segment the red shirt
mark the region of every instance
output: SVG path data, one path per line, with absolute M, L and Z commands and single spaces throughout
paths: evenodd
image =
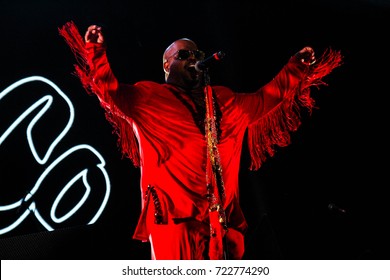
M 106 109 L 127 122 L 128 126 L 118 125 L 120 136 L 127 134 L 123 130 L 133 129 L 139 146 L 141 177 L 141 190 L 144 195 L 148 185 L 154 186 L 158 192 L 164 216 L 176 219 L 195 218 L 201 221 L 207 220 L 209 203 L 206 197 L 206 145 L 205 136 L 198 127 L 193 116 L 196 107 L 188 94 L 173 85 L 144 81 L 131 85 L 119 83 L 111 71 L 103 45 L 87 43 L 88 63 L 92 70 L 94 82 L 99 88 L 95 91 Z M 243 138 L 248 126 L 257 122 L 280 104 L 286 96 L 290 96 L 298 89 L 307 69 L 308 68 L 292 57 L 288 63 L 273 80 L 253 93 L 237 93 L 224 86 L 211 86 L 222 117 L 219 124 L 222 132 L 218 144 L 226 197 L 225 206 L 228 225 L 242 232 L 246 230 L 247 225 L 239 204 L 239 193 L 238 178 Z M 148 239 L 148 233 L 143 225 L 145 216 L 141 214 L 138 227 L 133 238 L 144 240 Z

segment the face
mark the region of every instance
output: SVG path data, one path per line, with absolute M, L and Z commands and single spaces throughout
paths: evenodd
M 164 69 L 166 82 L 186 89 L 193 89 L 202 85 L 202 77 L 201 73 L 195 70 L 195 63 L 200 60 L 204 59 L 204 54 L 198 51 L 197 46 L 193 41 L 186 39 L 181 39 L 176 41 L 168 47 L 164 55 L 163 65 Z

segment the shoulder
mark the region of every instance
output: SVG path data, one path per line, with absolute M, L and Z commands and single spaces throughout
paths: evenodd
M 153 81 L 143 80 L 141 81 L 139 81 L 132 85 L 134 91 L 145 96 L 146 95 L 155 95 L 166 92 L 166 88 L 164 84 L 158 83 Z
M 217 86 L 212 86 L 213 92 L 219 96 L 223 97 L 226 96 L 234 96 L 237 94 L 230 88 L 225 86 L 215 85 Z
M 215 94 L 220 103 L 227 103 L 232 100 L 236 97 L 236 93 L 230 88 L 229 87 L 216 85 L 217 86 L 212 86 L 213 91 Z
M 217 99 L 219 104 L 222 106 L 228 106 L 235 103 L 233 103 L 237 95 L 236 94 L 231 88 L 225 86 L 221 86 L 215 85 L 217 86 L 212 86 L 213 91 Z

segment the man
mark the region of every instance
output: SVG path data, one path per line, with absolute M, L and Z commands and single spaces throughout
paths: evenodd
M 273 80 L 253 93 L 236 93 L 224 86 L 211 86 L 208 82 L 208 71 L 199 69 L 197 62 L 204 60 L 204 55 L 193 41 L 187 38 L 176 40 L 163 53 L 163 67 L 166 83 L 161 84 L 150 81 L 143 81 L 132 84 L 123 84 L 116 79 L 107 60 L 105 40 L 100 26 L 90 26 L 82 39 L 73 21 L 58 29 L 77 56 L 82 59 L 76 69 L 77 73 L 88 92 L 96 94 L 106 112 L 107 119 L 112 123 L 119 135 L 119 144 L 122 150 L 141 170 L 142 211 L 133 238 L 151 242 L 152 259 L 241 259 L 244 253 L 244 235 L 248 226 L 239 204 L 238 178 L 243 137 L 247 129 L 252 162 L 251 169 L 256 171 L 267 156 L 272 156 L 275 147 L 289 144 L 291 132 L 296 130 L 300 123 L 299 110 L 303 106 L 310 110 L 315 105 L 310 96 L 310 86 L 322 84 L 321 79 L 341 63 L 341 53 L 330 50 L 324 53 L 317 62 L 312 47 L 306 47 L 293 56 Z

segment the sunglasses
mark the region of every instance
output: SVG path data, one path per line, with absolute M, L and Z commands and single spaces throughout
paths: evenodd
M 167 60 L 172 57 L 174 57 L 179 60 L 185 60 L 191 57 L 192 56 L 197 60 L 202 60 L 205 58 L 205 54 L 203 51 L 197 50 L 188 50 L 183 49 L 176 51 L 173 55 L 167 58 Z

